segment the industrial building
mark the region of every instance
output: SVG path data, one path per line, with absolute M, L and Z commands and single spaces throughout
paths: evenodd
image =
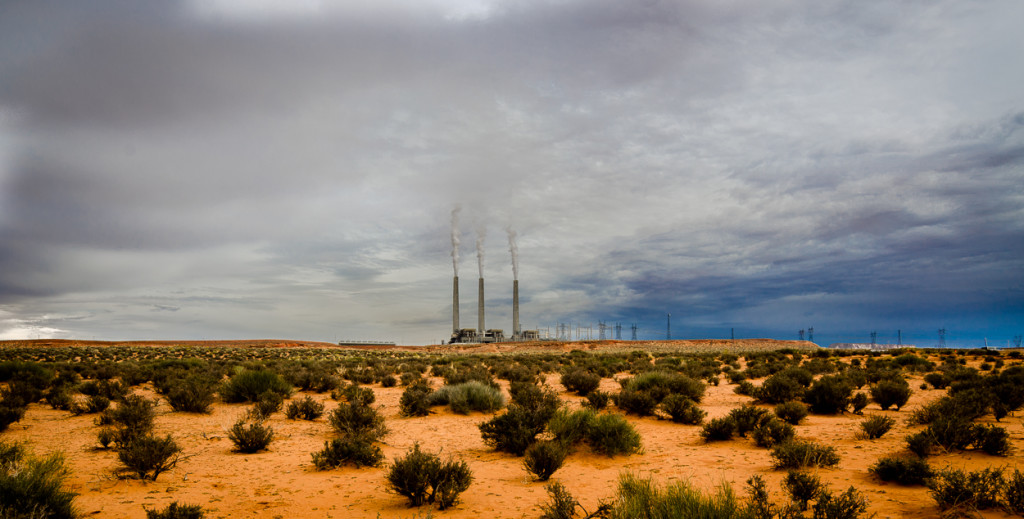
M 452 333 L 449 343 L 490 343 L 516 341 L 530 341 L 539 340 L 540 335 L 538 330 L 521 330 L 519 320 L 519 288 L 518 279 L 513 281 L 512 335 L 506 336 L 503 329 L 485 329 L 484 280 L 481 276 L 478 281 L 478 328 L 460 328 L 459 287 L 459 279 L 456 275 L 453 280 L 453 314 Z

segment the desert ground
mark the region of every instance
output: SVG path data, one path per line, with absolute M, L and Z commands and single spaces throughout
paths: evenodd
M 0 441 L 26 443 L 36 455 L 62 451 L 70 473 L 68 487 L 78 494 L 75 504 L 83 517 L 144 518 L 146 509 L 160 509 L 173 502 L 202 505 L 208 517 L 319 517 L 352 518 L 472 517 L 537 518 L 548 497 L 544 487 L 523 468 L 523 458 L 499 452 L 484 444 L 477 426 L 496 413 L 455 414 L 446 407 L 434 407 L 426 417 L 402 417 L 398 406 L 404 386 L 383 387 L 379 382 L 370 384 L 390 432 L 380 446 L 386 458 L 383 466 L 316 471 L 310 458 L 332 435 L 325 417 L 312 421 L 290 420 L 278 412 L 267 421 L 276 434 L 268 450 L 252 454 L 235 453 L 226 431 L 251 405 L 215 403 L 210 414 L 175 412 L 162 398 L 157 405 L 156 434 L 170 434 L 183 450 L 178 465 L 151 482 L 117 476 L 118 460 L 112 451 L 98 448 L 96 415 L 74 415 L 39 402 L 30 405 L 24 417 L 0 434 Z M 620 474 L 626 471 L 654 478 L 661 483 L 683 480 L 709 492 L 724 483 L 744 498 L 747 478 L 758 473 L 765 478 L 774 498 L 785 500 L 781 482 L 786 471 L 773 470 L 768 449 L 757 447 L 749 437 L 705 444 L 700 437 L 701 426 L 678 424 L 663 418 L 625 415 L 642 437 L 643 451 L 638 454 L 608 457 L 581 446 L 550 479 L 562 483 L 588 512 L 596 510 L 600 502 L 613 497 Z M 880 457 L 905 450 L 905 436 L 923 428 L 905 423 L 911 412 L 946 394 L 946 390 L 921 389 L 923 373 L 907 373 L 913 394 L 899 411 L 869 404 L 862 414 L 810 415 L 796 427 L 797 437 L 836 447 L 841 459 L 838 467 L 810 469 L 836 492 L 854 485 L 868 499 L 869 511 L 879 518 L 929 518 L 942 513 L 924 485 L 906 487 L 877 480 L 867 471 Z M 385 479 L 387 464 L 418 442 L 424 449 L 467 461 L 475 479 L 455 507 L 441 511 L 431 507 L 410 508 L 406 499 L 387 490 Z M 1009 456 L 999 457 L 972 450 L 939 453 L 928 459 L 933 468 L 952 467 L 973 470 L 989 467 L 1017 468 L 1024 449 L 1024 431 L 1019 410 L 997 423 L 1008 430 L 1013 450 Z M 718 385 L 708 385 L 700 406 L 712 420 L 754 399 L 734 393 L 737 386 L 720 374 Z M 880 439 L 868 440 L 859 433 L 861 420 L 879 414 L 896 418 L 896 426 Z M 564 390 L 558 373 L 544 373 L 546 382 L 570 408 L 579 408 L 584 398 Z M 0 345 L 0 361 L 11 360 L 11 350 L 66 348 L 67 344 L 28 344 L 23 342 Z M 337 405 L 328 393 L 294 392 L 291 401 L 308 395 L 325 404 L 328 411 Z M 619 390 L 617 379 L 633 376 L 625 372 L 601 379 L 600 388 L 612 394 Z M 604 348 L 640 349 L 637 344 L 583 345 L 591 355 L 600 355 Z M 564 355 L 575 346 L 562 344 L 549 350 L 518 354 Z M 137 394 L 160 399 L 150 382 L 133 388 Z M 685 351 L 681 344 L 648 344 L 649 350 Z M 980 517 L 1012 517 L 1001 510 L 983 510 Z M 966 366 L 977 367 L 984 362 L 980 355 L 967 355 Z M 744 367 L 743 350 L 751 344 L 732 346 Z M 838 357 L 843 362 L 869 358 L 861 354 Z M 432 355 L 449 355 L 456 351 L 436 348 Z M 441 378 L 429 377 L 435 389 L 445 384 Z M 498 380 L 506 396 L 510 383 Z M 218 346 L 227 350 L 244 346 L 232 344 Z M 990 414 L 978 422 L 996 423 Z M 932 352 L 929 360 L 939 363 L 939 355 Z M 1022 361 L 1006 358 L 1006 367 Z M 509 355 L 498 350 L 478 353 Z M 724 345 L 707 343 L 711 351 Z M 606 412 L 620 412 L 611 404 Z M 757 386 L 764 378 L 750 380 Z

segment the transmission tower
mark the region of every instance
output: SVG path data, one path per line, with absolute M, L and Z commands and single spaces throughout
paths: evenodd
M 938 330 L 939 342 L 938 347 L 941 348 L 945 348 L 946 344 L 946 328 L 942 328 Z
M 809 342 L 813 342 L 814 341 L 813 337 L 814 329 L 813 327 L 809 327 L 808 330 L 808 340 Z
M 615 328 L 615 336 L 616 340 L 621 340 L 621 335 L 622 327 L 621 323 L 616 323 Z
M 871 341 L 871 345 L 876 345 L 877 333 L 878 332 L 873 331 L 870 333 Z
M 897 333 L 897 345 L 902 345 L 902 341 L 901 330 L 898 330 Z
M 1017 335 L 1013 337 L 1014 348 L 1015 347 L 1019 348 L 1021 346 L 1022 342 L 1022 337 L 1021 335 Z
M 805 331 L 804 329 L 800 329 L 798 332 L 800 341 L 803 341 L 805 337 Z
M 606 326 L 605 322 L 601 321 L 599 321 L 599 340 L 603 341 L 606 340 L 606 336 L 605 332 L 606 330 Z
M 667 312 L 667 321 L 666 336 L 666 340 L 671 340 L 671 314 Z
M 631 340 L 633 341 L 637 341 L 637 333 L 638 327 L 636 323 L 631 324 Z

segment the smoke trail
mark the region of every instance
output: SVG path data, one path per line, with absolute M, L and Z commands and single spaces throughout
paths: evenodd
M 486 228 L 482 226 L 477 228 L 476 245 L 476 250 L 478 263 L 479 277 L 483 279 L 484 257 L 483 244 L 486 234 Z
M 453 262 L 454 275 L 458 278 L 459 250 L 460 243 L 459 230 L 459 213 L 462 206 L 456 205 L 451 212 L 451 239 L 452 249 L 451 254 Z
M 511 256 L 511 260 L 514 280 L 518 280 L 518 249 L 516 241 L 517 233 L 510 226 L 505 228 L 508 236 L 509 249 Z

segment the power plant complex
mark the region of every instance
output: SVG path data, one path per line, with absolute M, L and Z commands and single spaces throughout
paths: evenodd
M 519 319 L 519 308 L 518 279 L 513 280 L 512 336 L 506 336 L 503 329 L 485 329 L 485 311 L 484 280 L 481 276 L 478 280 L 478 328 L 460 328 L 459 277 L 455 276 L 453 280 L 452 327 L 452 334 L 449 343 L 484 343 L 540 340 L 539 330 L 521 330 Z

